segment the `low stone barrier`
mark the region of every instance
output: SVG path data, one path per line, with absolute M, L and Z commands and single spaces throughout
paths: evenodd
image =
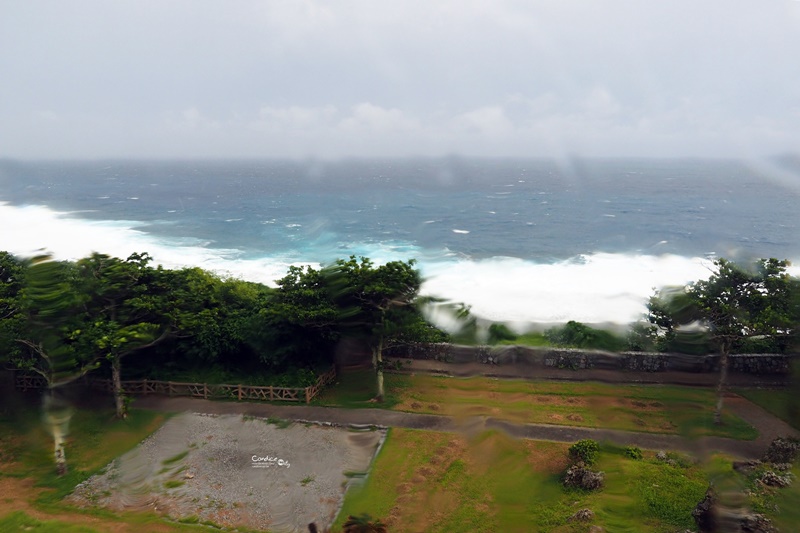
M 716 372 L 719 368 L 719 354 L 695 355 L 672 353 L 631 352 L 615 353 L 602 351 L 544 347 L 510 346 L 463 346 L 444 343 L 430 344 L 417 343 L 388 348 L 384 355 L 399 358 L 442 361 L 456 364 L 475 363 L 506 365 L 523 365 L 580 370 L 595 368 L 599 369 L 646 372 L 676 371 L 681 372 Z M 787 375 L 791 373 L 792 363 L 797 354 L 730 354 L 729 359 L 729 369 L 733 372 L 760 375 L 772 374 Z

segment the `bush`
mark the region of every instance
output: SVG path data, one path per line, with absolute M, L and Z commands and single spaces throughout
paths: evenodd
M 619 337 L 608 331 L 593 328 L 582 323 L 574 321 L 570 321 L 563 326 L 549 329 L 545 333 L 546 338 L 554 345 L 577 348 L 605 350 L 615 352 L 619 352 L 627 349 L 627 343 L 625 339 Z
M 599 453 L 599 444 L 594 439 L 583 439 L 573 444 L 569 449 L 569 456 L 573 462 L 582 462 L 586 465 L 592 466 L 597 460 Z
M 639 460 L 643 458 L 642 450 L 639 447 L 633 446 L 626 447 L 624 452 L 626 456 L 630 458 L 635 460 Z
M 496 323 L 489 326 L 488 334 L 489 332 L 488 344 L 494 345 L 504 341 L 513 341 L 517 339 L 517 335 L 505 325 L 501 323 Z

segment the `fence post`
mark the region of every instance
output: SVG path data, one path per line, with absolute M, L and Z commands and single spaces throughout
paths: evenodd
M 204 399 L 207 399 L 208 395 L 208 386 L 205 382 L 204 384 Z
M 273 386 L 269 386 L 269 396 L 270 400 L 274 400 L 273 393 Z
M 310 391 L 311 387 L 309 386 L 308 385 L 305 389 L 306 404 L 309 404 L 311 399 Z
M 238 400 L 241 401 L 242 399 L 242 385 L 240 384 L 238 384 Z
M 168 381 L 167 383 L 168 387 L 168 394 L 171 398 L 173 394 L 172 381 Z
M 145 378 L 143 381 L 143 394 L 145 397 L 148 393 L 147 379 Z

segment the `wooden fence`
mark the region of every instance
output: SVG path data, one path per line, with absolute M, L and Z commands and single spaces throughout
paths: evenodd
M 219 384 L 193 383 L 153 380 L 125 380 L 121 382 L 124 394 L 144 396 L 154 394 L 172 396 L 187 396 L 208 399 L 256 400 L 269 401 L 286 401 L 310 403 L 320 392 L 336 378 L 336 369 L 332 366 L 328 371 L 321 375 L 313 385 L 303 388 Z M 47 386 L 46 380 L 40 376 L 17 373 L 15 379 L 16 387 L 23 391 L 31 389 L 41 389 Z M 111 379 L 91 378 L 87 380 L 88 386 L 105 392 L 113 393 L 113 383 Z

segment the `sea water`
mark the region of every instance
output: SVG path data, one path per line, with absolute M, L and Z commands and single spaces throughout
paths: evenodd
M 639 160 L 633 159 L 501 160 L 451 158 L 318 161 L 132 161 L 40 162 L 0 161 L 0 248 L 25 257 L 45 250 L 62 259 L 77 259 L 95 251 L 121 257 L 147 251 L 164 267 L 199 266 L 219 274 L 272 284 L 293 264 L 326 264 L 351 255 L 368 256 L 378 263 L 415 258 L 425 280 L 422 292 L 471 306 L 474 315 L 518 324 L 578 321 L 627 323 L 638 318 L 654 288 L 708 277 L 712 259 L 722 257 L 744 260 L 760 257 L 800 260 L 800 170 L 790 161 L 775 160 L 755 164 L 729 160 Z

